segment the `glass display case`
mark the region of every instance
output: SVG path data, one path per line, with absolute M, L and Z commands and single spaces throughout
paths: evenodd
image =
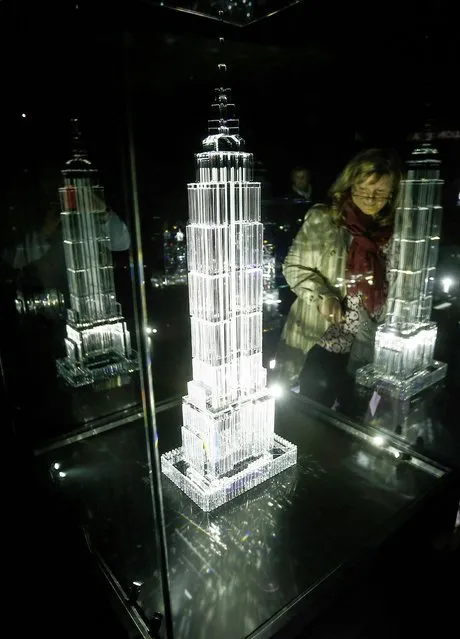
M 302 218 L 279 224 L 288 209 L 283 203 L 297 146 L 298 122 L 312 97 L 290 89 L 286 73 L 293 63 L 315 64 L 310 81 L 316 95 L 325 87 L 324 68 L 340 82 L 340 57 L 327 59 L 319 41 L 304 49 L 288 42 L 283 65 L 276 27 L 263 34 L 262 17 L 284 18 L 297 2 L 254 2 L 229 3 L 148 2 L 113 15 L 117 29 L 87 28 L 92 13 L 85 1 L 54 16 L 67 27 L 58 33 L 17 34 L 14 47 L 27 53 L 11 74 L 10 130 L 6 138 L 8 164 L 2 189 L 0 359 L 7 418 L 20 445 L 34 456 L 34 471 L 69 510 L 129 637 L 235 639 L 295 636 L 325 617 L 333 604 L 383 560 L 397 570 L 397 562 L 429 544 L 432 536 L 453 526 L 459 499 L 460 440 L 451 412 L 456 367 L 452 354 L 460 352 L 457 315 L 434 304 L 431 320 L 439 326 L 437 343 L 430 342 L 430 356 L 448 364 L 446 377 L 403 398 L 382 392 L 372 384 L 356 384 L 341 411 L 324 408 L 274 383 L 277 344 L 289 303 L 289 292 L 280 272 L 277 242 L 289 243 Z M 356 149 L 355 131 L 317 103 L 306 120 L 307 162 L 318 162 L 316 189 L 333 178 L 345 157 Z M 272 77 L 288 105 L 277 106 Z M 273 197 L 265 175 L 270 174 L 280 198 Z M 261 38 L 257 45 L 247 30 L 252 24 Z M 427 307 L 422 320 L 431 326 Z

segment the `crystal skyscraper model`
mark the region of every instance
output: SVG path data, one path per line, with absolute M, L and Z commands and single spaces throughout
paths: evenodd
M 446 364 L 435 361 L 433 355 L 437 332 L 436 324 L 430 321 L 442 216 L 441 197 L 440 161 L 435 148 L 427 142 L 414 150 L 408 164 L 408 178 L 403 181 L 400 205 L 397 209 L 391 259 L 392 268 L 386 320 L 383 326 L 379 327 L 376 334 L 374 362 L 357 371 L 357 382 L 365 386 L 373 386 L 395 397 L 407 399 L 442 379 L 446 373 Z
M 74 150 L 72 158 L 67 162 L 63 171 L 64 186 L 59 189 L 61 206 L 61 217 L 70 306 L 67 310 L 67 320 L 65 344 L 67 356 L 57 362 L 58 373 L 72 386 L 82 386 L 104 379 L 132 372 L 137 368 L 137 362 L 132 356 L 129 333 L 119 305 L 116 300 L 110 239 L 105 221 L 106 211 L 103 187 L 98 185 L 97 174 L 82 146 L 79 132 L 76 127 L 74 137 Z
M 218 111 L 218 119 L 210 122 L 209 135 L 203 140 L 203 151 L 196 155 L 197 182 L 188 185 L 189 203 L 189 224 L 187 228 L 187 239 L 193 368 L 193 380 L 188 383 L 188 394 L 183 400 L 182 447 L 162 455 L 162 470 L 173 482 L 205 511 L 212 510 L 296 463 L 297 448 L 274 433 L 274 399 L 266 388 L 266 371 L 262 365 L 263 243 L 263 226 L 260 221 L 260 184 L 252 181 L 253 155 L 243 151 L 243 141 L 238 132 L 238 120 L 229 119 L 228 89 L 218 89 L 215 107 Z

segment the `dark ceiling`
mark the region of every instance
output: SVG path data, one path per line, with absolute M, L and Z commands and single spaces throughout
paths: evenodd
M 121 119 L 125 83 L 122 66 L 133 102 L 139 142 L 151 155 L 153 146 L 166 163 L 181 149 L 196 150 L 205 129 L 213 87 L 217 83 L 216 64 L 225 60 L 247 143 L 264 156 L 291 153 L 292 149 L 325 145 L 325 154 L 357 132 L 374 143 L 404 139 L 409 132 L 419 128 L 427 117 L 434 117 L 439 128 L 460 128 L 460 102 L 458 91 L 460 59 L 457 26 L 452 3 L 439 2 L 427 9 L 416 3 L 390 1 L 375 6 L 303 1 L 269 18 L 242 28 L 159 7 L 148 1 L 122 0 L 117 4 L 103 0 L 39 2 L 0 1 L 2 72 L 6 108 L 14 115 L 27 110 L 29 118 L 27 134 L 19 118 L 20 133 L 16 132 L 12 114 L 5 135 L 13 140 L 16 154 L 21 152 L 20 137 L 31 140 L 33 127 L 38 154 L 56 146 L 56 156 L 65 152 L 67 119 L 76 113 L 87 117 L 87 129 L 105 144 L 112 139 Z M 226 37 L 222 54 L 217 38 Z

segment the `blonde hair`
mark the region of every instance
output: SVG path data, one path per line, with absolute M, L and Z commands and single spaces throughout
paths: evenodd
M 364 181 L 370 177 L 375 175 L 376 181 L 382 177 L 387 175 L 392 177 L 392 193 L 382 212 L 377 219 L 382 226 L 389 225 L 393 222 L 398 199 L 400 183 L 402 178 L 402 168 L 400 159 L 395 152 L 378 149 L 369 149 L 360 152 L 350 160 L 329 190 L 330 203 L 334 222 L 339 226 L 343 226 L 343 205 L 345 201 L 351 194 L 352 187 Z

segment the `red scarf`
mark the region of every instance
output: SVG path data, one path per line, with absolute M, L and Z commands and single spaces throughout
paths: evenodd
M 386 260 L 380 249 L 387 244 L 393 233 L 393 226 L 380 226 L 373 217 L 365 214 L 354 204 L 350 198 L 343 204 L 343 214 L 346 227 L 353 237 L 348 253 L 346 269 L 346 277 L 347 281 L 358 278 L 355 284 L 348 285 L 348 293 L 355 294 L 361 293 L 364 305 L 370 313 L 376 312 L 384 305 L 387 292 L 386 269 Z M 369 276 L 373 278 L 370 282 L 362 276 Z

